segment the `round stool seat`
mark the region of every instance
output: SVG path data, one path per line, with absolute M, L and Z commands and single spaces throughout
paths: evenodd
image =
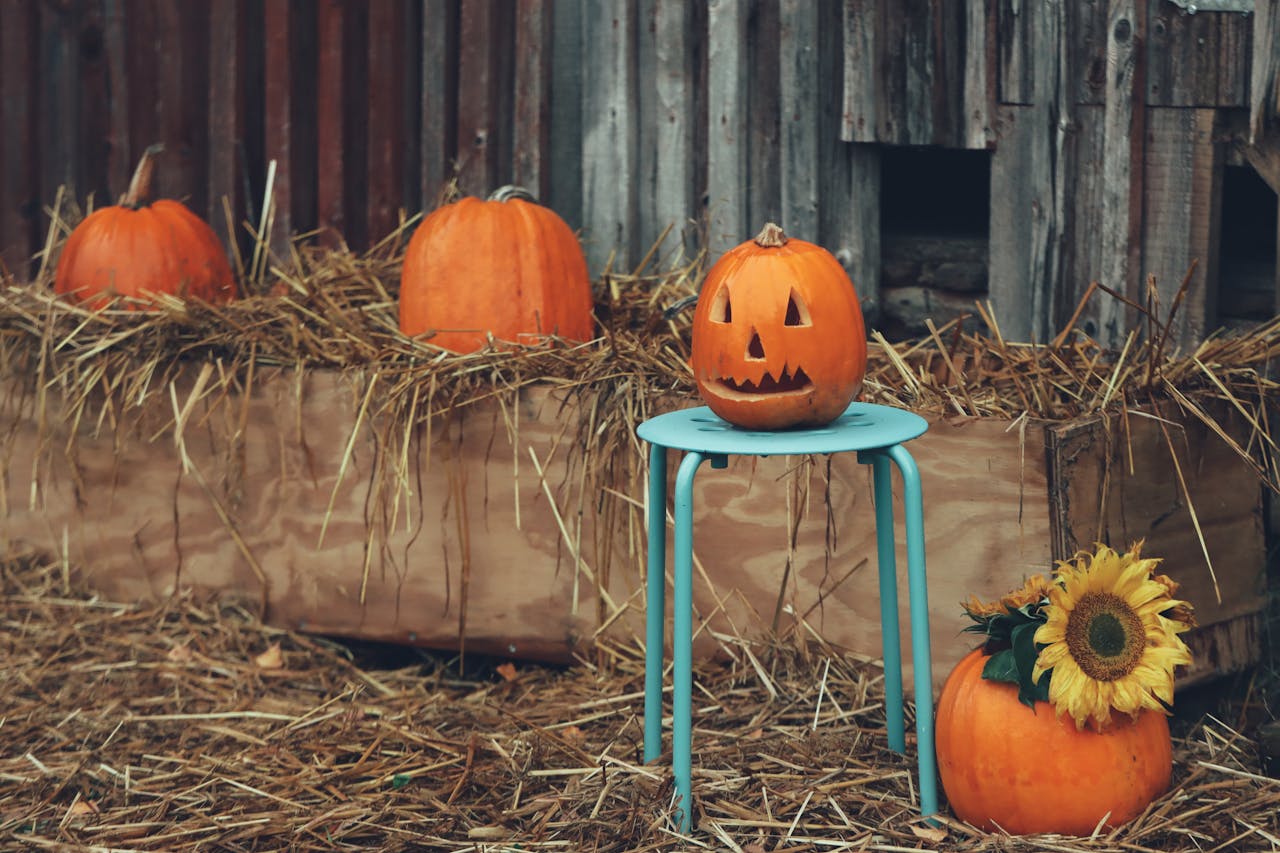
M 880 405 L 854 402 L 836 420 L 824 427 L 768 431 L 744 429 L 726 422 L 705 406 L 676 411 L 654 417 L 639 425 L 636 432 L 642 440 L 674 449 L 711 454 L 787 455 L 822 454 L 887 447 L 916 438 L 925 433 L 928 427 L 927 421 L 916 413 Z

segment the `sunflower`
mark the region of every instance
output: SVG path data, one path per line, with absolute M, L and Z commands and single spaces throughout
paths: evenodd
M 960 604 L 963 610 L 976 621 L 981 621 L 997 615 L 1004 615 L 1028 606 L 1040 604 L 1048 595 L 1052 583 L 1043 574 L 1035 574 L 1026 579 L 1022 587 L 1012 591 L 994 601 L 986 602 L 973 595 Z
M 1045 622 L 1035 631 L 1035 643 L 1040 649 L 1030 678 L 1036 683 L 1051 670 L 1047 696 L 1059 714 L 1069 713 L 1080 729 L 1090 720 L 1100 729 L 1109 722 L 1112 710 L 1135 716 L 1143 709 L 1166 710 L 1173 702 L 1173 668 L 1191 662 L 1189 650 L 1177 635 L 1195 624 L 1190 604 L 1171 598 L 1178 586 L 1165 576 L 1153 574 L 1160 560 L 1140 558 L 1141 542 L 1122 555 L 1101 544 L 1095 554 L 1080 553 L 1073 562 L 1059 562 L 1044 610 Z

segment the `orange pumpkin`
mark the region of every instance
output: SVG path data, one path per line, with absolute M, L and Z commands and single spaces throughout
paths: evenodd
M 949 803 L 956 816 L 980 828 L 1019 834 L 1052 832 L 1088 836 L 1109 812 L 1106 824 L 1115 827 L 1136 817 L 1171 785 L 1172 749 L 1168 721 L 1162 713 L 1146 710 L 1135 719 L 1119 715 L 1105 731 L 1079 730 L 1068 714 L 1058 718 L 1050 704 L 1037 702 L 1033 708 L 1019 702 L 1017 685 L 982 679 L 982 672 L 988 658 L 979 648 L 961 660 L 945 682 L 936 711 L 936 747 L 940 778 Z
M 223 246 L 211 228 L 178 200 L 149 201 L 155 158 L 163 147 L 156 145 L 146 150 L 119 205 L 97 209 L 76 226 L 67 238 L 58 261 L 54 285 L 56 292 L 95 309 L 121 296 L 121 307 L 144 308 L 151 293 L 194 297 L 216 303 L 230 301 L 238 292 Z
M 538 204 L 523 189 L 507 187 L 497 191 L 486 201 L 468 197 L 436 209 L 422 221 L 408 244 L 402 270 L 399 309 L 399 329 L 408 336 L 429 335 L 428 342 L 462 354 L 485 347 L 489 335 L 498 340 L 532 344 L 550 334 L 574 341 L 589 340 L 594 328 L 592 296 L 586 261 L 576 235 L 556 213 Z
M 756 238 L 727 251 L 709 271 L 698 300 L 692 331 L 692 366 L 701 398 L 721 418 L 740 427 L 765 430 L 823 426 L 838 417 L 859 393 L 866 370 L 867 347 L 862 314 L 852 282 L 834 255 L 814 244 L 787 237 L 779 226 L 769 223 Z

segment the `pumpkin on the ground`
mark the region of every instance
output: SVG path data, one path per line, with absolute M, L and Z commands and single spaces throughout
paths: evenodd
M 1147 709 L 1134 718 L 1117 714 L 1103 731 L 1078 727 L 1069 715 L 1057 716 L 1052 705 L 1039 701 L 1031 708 L 1019 701 L 1017 685 L 981 677 L 988 657 L 978 648 L 961 660 L 945 682 L 936 711 L 936 748 L 940 778 L 950 807 L 958 817 L 980 828 L 1022 834 L 1051 832 L 1089 836 L 1106 817 L 1106 826 L 1118 826 L 1136 817 L 1171 785 L 1172 744 L 1166 715 Z
M 119 307 L 144 308 L 153 294 L 193 297 L 216 303 L 229 301 L 237 295 L 236 285 L 222 244 L 209 226 L 178 200 L 150 200 L 152 174 L 161 145 L 146 150 L 120 203 L 94 211 L 74 228 L 61 250 L 53 286 L 56 292 L 94 309 L 120 297 Z
M 699 297 L 693 323 L 691 363 L 700 396 L 717 415 L 735 425 L 750 429 L 773 430 L 794 427 L 820 427 L 840 416 L 859 393 L 866 371 L 867 347 L 862 312 L 852 283 L 837 259 L 823 247 L 787 236 L 779 226 L 769 223 L 756 238 L 727 251 L 709 271 Z
M 403 263 L 399 301 L 399 323 L 402 333 L 454 352 L 469 353 L 484 347 L 489 339 L 528 344 L 538 343 L 550 335 L 577 342 L 590 339 L 594 328 L 593 301 L 585 256 L 575 234 L 555 212 L 535 202 L 525 191 L 509 187 L 496 191 L 488 200 L 466 197 L 436 209 L 423 220 L 410 240 Z

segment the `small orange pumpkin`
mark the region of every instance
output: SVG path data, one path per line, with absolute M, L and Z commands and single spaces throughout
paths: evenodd
M 1135 719 L 1119 715 L 1103 732 L 1078 728 L 1068 714 L 1058 718 L 1050 704 L 1038 702 L 1031 708 L 1019 701 L 1017 685 L 981 678 L 988 656 L 977 648 L 959 662 L 945 683 L 936 710 L 936 748 L 940 778 L 950 806 L 958 817 L 980 828 L 1022 834 L 1051 832 L 1088 836 L 1107 815 L 1107 826 L 1118 826 L 1136 817 L 1171 785 L 1172 747 L 1167 718 L 1161 713 L 1147 709 Z
M 822 426 L 838 417 L 859 393 L 866 370 L 867 348 L 863 318 L 854 286 L 837 259 L 818 245 L 790 238 L 776 224 L 767 224 L 757 237 L 726 252 L 709 271 L 698 300 L 692 331 L 692 365 L 699 393 L 708 406 L 723 419 L 741 427 L 766 430 Z
M 178 200 L 149 201 L 155 158 L 163 147 L 155 144 L 144 152 L 121 204 L 98 209 L 78 224 L 67 238 L 58 261 L 54 285 L 55 292 L 97 309 L 117 297 L 125 297 L 120 307 L 144 308 L 151 293 L 196 297 L 216 304 L 234 299 L 238 291 L 222 244 L 209 226 Z
M 552 334 L 573 341 L 590 340 L 594 327 L 592 291 L 585 257 L 576 235 L 558 214 L 536 203 L 524 189 L 505 186 L 483 201 L 469 196 L 436 209 L 422 221 L 408 244 L 402 270 L 399 303 L 400 331 L 411 337 L 430 333 L 429 343 L 460 353 L 476 351 L 486 345 L 489 335 L 498 340 L 527 343 Z

